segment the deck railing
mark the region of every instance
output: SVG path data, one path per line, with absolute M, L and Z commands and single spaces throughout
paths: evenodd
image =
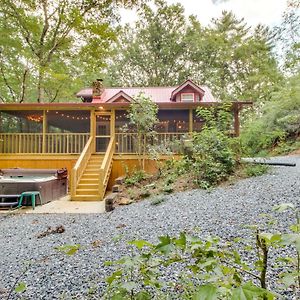
M 190 133 L 175 133 L 169 132 L 167 133 L 156 133 L 148 140 L 148 144 L 154 146 L 159 146 L 168 150 L 176 152 L 178 148 L 178 142 L 184 140 Z M 129 154 L 137 153 L 138 149 L 137 148 L 137 133 L 116 133 L 116 153 Z
M 44 141 L 42 133 L 0 133 L 0 153 L 39 153 L 62 154 L 77 154 L 81 153 L 89 138 L 90 134 L 88 133 L 46 133 Z
M 80 154 L 83 150 L 90 136 L 90 133 L 46 133 L 44 141 L 42 133 L 0 133 L 0 153 L 7 154 L 21 154 L 25 153 L 32 154 L 36 153 L 57 154 Z M 115 133 L 115 153 L 132 154 L 137 153 L 137 133 Z M 148 143 L 150 145 L 160 146 L 173 150 L 176 148 L 175 144 L 184 139 L 189 133 L 175 133 L 156 133 L 153 137 L 149 138 Z
M 112 161 L 113 155 L 115 151 L 115 138 L 113 135 L 110 139 L 107 149 L 100 168 L 100 175 L 99 190 L 101 198 L 103 198 L 109 178 L 111 169 L 112 167 Z
M 92 154 L 94 151 L 95 144 L 94 143 L 94 138 L 90 137 L 76 163 L 73 169 L 72 170 L 71 179 L 72 177 L 71 186 L 71 196 L 75 196 L 77 186 L 82 175 Z

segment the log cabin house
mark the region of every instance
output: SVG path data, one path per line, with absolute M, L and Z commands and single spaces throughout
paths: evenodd
M 202 120 L 197 117 L 195 111 L 198 106 L 217 106 L 221 103 L 214 97 L 208 87 L 196 85 L 193 81 L 188 80 L 178 87 L 116 88 L 102 88 L 101 81 L 97 80 L 93 87 L 81 90 L 76 96 L 83 101 L 74 103 L 19 103 L 0 104 L 2 124 L 0 136 L 0 168 L 35 168 L 40 169 L 67 168 L 70 175 L 70 181 L 69 186 L 72 200 L 103 200 L 107 187 L 115 178 L 124 174 L 124 163 L 131 170 L 137 163 L 135 136 L 134 132 L 123 132 L 122 128 L 128 121 L 126 112 L 134 96 L 141 92 L 150 97 L 158 106 L 159 110 L 158 115 L 159 123 L 156 128 L 157 134 L 156 144 L 165 144 L 175 140 L 180 140 L 195 131 L 200 131 L 203 124 Z M 232 105 L 233 121 L 233 134 L 239 136 L 239 112 L 243 107 L 252 103 L 233 101 Z M 156 164 L 148 158 L 145 169 L 150 172 L 154 170 Z M 166 158 L 162 155 L 161 159 Z

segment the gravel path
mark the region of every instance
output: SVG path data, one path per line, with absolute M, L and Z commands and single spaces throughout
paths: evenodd
M 93 215 L 33 215 L 23 214 L 4 217 L 0 215 L 0 249 L 1 253 L 0 276 L 0 299 L 6 299 L 10 288 L 31 262 L 28 272 L 20 279 L 26 283 L 28 288 L 22 295 L 22 299 L 91 299 L 88 295 L 88 290 L 94 287 L 97 282 L 101 289 L 99 282 L 108 274 L 108 270 L 102 265 L 104 261 L 118 258 L 128 252 L 127 240 L 139 238 L 155 241 L 157 236 L 167 234 L 174 235 L 180 231 L 185 230 L 193 231 L 197 228 L 201 228 L 202 234 L 217 235 L 226 240 L 237 236 L 246 236 L 250 234 L 242 225 L 258 224 L 258 214 L 271 212 L 273 206 L 280 203 L 287 202 L 299 204 L 300 198 L 300 156 L 284 158 L 285 161 L 297 161 L 297 167 L 273 167 L 269 174 L 259 177 L 242 180 L 230 186 L 216 188 L 211 192 L 196 190 L 167 196 L 167 200 L 158 206 L 152 206 L 148 200 L 125 207 L 118 208 L 111 214 Z M 53 248 L 66 244 L 80 244 L 84 246 L 76 255 L 69 257 L 58 252 Z M 53 234 L 43 238 L 37 238 L 38 234 L 46 230 L 48 226 L 57 226 L 62 224 L 66 230 L 63 234 Z M 279 214 L 280 224 L 285 226 L 293 222 L 288 214 Z M 17 295 L 13 294 L 10 299 L 19 299 Z M 94 246 L 100 243 L 98 247 Z

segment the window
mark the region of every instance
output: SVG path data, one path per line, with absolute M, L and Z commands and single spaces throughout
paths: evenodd
M 182 93 L 181 96 L 181 101 L 184 102 L 194 102 L 194 93 Z

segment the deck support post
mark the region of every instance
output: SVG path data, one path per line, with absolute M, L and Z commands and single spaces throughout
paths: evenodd
M 234 129 L 235 135 L 237 138 L 240 134 L 240 128 L 239 111 L 239 105 L 237 104 L 235 105 L 234 106 Z
M 42 153 L 46 153 L 46 141 L 47 125 L 47 115 L 45 110 L 43 110 L 43 120 L 42 118 L 43 123 L 42 140 Z
M 193 131 L 193 110 L 191 109 L 189 109 L 189 133 L 191 134 Z
M 93 146 L 92 146 L 94 150 L 93 153 L 96 151 L 95 147 L 95 143 L 96 127 L 96 119 L 95 110 L 91 110 L 90 113 L 90 135 L 93 139 Z
M 115 111 L 113 108 L 111 111 L 110 129 L 110 135 L 111 137 L 115 135 Z

